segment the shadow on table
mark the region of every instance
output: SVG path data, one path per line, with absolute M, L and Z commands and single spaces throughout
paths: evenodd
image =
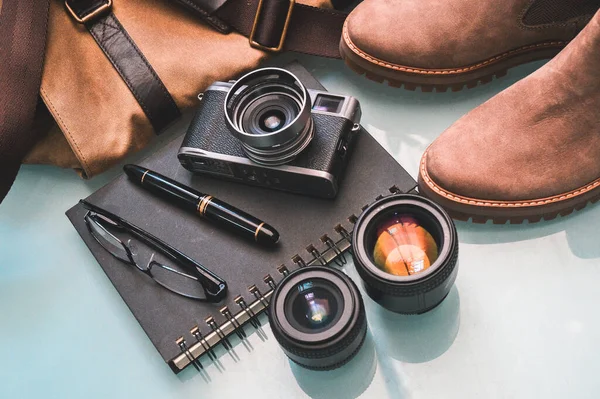
M 302 390 L 312 398 L 318 399 L 355 398 L 362 394 L 369 386 L 374 378 L 377 367 L 376 354 L 373 338 L 370 332 L 367 332 L 364 344 L 355 357 L 345 365 L 337 369 L 329 371 L 314 371 L 305 369 L 290 360 L 290 364 L 292 372 Z
M 383 354 L 408 363 L 421 363 L 433 360 L 447 351 L 454 341 L 458 333 L 460 321 L 460 299 L 458 290 L 454 284 L 445 300 L 435 308 L 430 311 L 420 315 L 400 315 L 387 310 L 370 300 L 368 302 L 368 310 L 369 322 L 376 340 L 378 348 Z
M 565 231 L 569 247 L 574 255 L 583 259 L 600 258 L 600 235 L 598 229 L 600 222 L 600 205 L 588 205 L 585 209 L 564 217 L 558 217 L 553 220 L 530 224 L 526 223 L 519 225 L 494 225 L 490 223 L 484 224 L 476 224 L 464 222 L 456 222 L 459 233 L 460 241 L 471 244 L 485 244 L 504 243 L 529 240 L 548 236 Z

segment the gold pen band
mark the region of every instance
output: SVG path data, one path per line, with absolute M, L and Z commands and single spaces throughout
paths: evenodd
M 258 234 L 260 230 L 265 223 L 266 222 L 262 222 L 257 228 L 255 232 L 254 238 L 255 236 L 255 241 L 258 241 Z
M 206 209 L 209 203 L 212 199 L 213 197 L 209 195 L 203 197 L 202 198 L 198 204 L 197 211 L 203 216 L 205 215 Z
M 150 171 L 148 170 L 146 170 L 143 174 L 141 178 L 141 183 L 143 184 L 146 174 Z

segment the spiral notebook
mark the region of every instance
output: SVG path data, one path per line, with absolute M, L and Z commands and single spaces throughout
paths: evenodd
M 358 141 L 336 198 L 332 200 L 307 197 L 194 175 L 180 166 L 176 156 L 184 133 L 143 161 L 142 165 L 232 204 L 266 221 L 278 229 L 281 235 L 280 246 L 271 250 L 260 247 L 211 224 L 156 197 L 129 182 L 125 175 L 120 176 L 88 197 L 88 201 L 111 211 L 166 241 L 211 269 L 227 281 L 229 289 L 228 297 L 220 304 L 202 303 L 176 295 L 164 289 L 140 272 L 123 264 L 102 248 L 89 233 L 84 222 L 85 209 L 79 204 L 67 211 L 68 217 L 158 351 L 174 372 L 178 372 L 194 362 L 197 367 L 203 354 L 215 358 L 213 347 L 223 345 L 229 351 L 232 347 L 229 336 L 235 335 L 242 339 L 255 328 L 260 328 L 257 316 L 266 309 L 273 289 L 286 272 L 307 265 L 347 262 L 344 253 L 350 248 L 350 237 L 355 219 L 364 207 L 382 196 L 396 191 L 409 192 L 415 189 L 416 183 L 400 165 L 364 129 L 359 135 Z M 322 86 L 303 68 L 296 63 L 288 67 L 309 87 L 323 90 Z

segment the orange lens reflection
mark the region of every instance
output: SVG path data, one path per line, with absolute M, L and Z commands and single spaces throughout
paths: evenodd
M 435 262 L 438 257 L 438 247 L 432 236 L 418 221 L 414 216 L 406 215 L 395 215 L 388 221 L 379 226 L 377 230 L 378 237 L 373 250 L 374 263 L 382 270 L 392 275 L 407 276 L 422 272 Z

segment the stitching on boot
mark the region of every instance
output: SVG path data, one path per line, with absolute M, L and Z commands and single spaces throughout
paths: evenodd
M 541 48 L 564 47 L 569 42 L 565 41 L 557 41 L 545 42 L 532 45 L 524 46 L 520 48 L 508 51 L 499 55 L 471 66 L 453 69 L 426 69 L 404 66 L 383 61 L 368 54 L 359 49 L 352 41 L 349 36 L 347 28 L 347 19 L 343 29 L 343 37 L 345 42 L 352 51 L 359 56 L 367 61 L 389 69 L 393 69 L 398 71 L 418 74 L 443 75 L 469 72 L 483 67 L 511 56 L 528 50 Z
M 600 186 L 600 178 L 591 183 L 578 189 L 546 198 L 533 200 L 513 201 L 489 201 L 460 196 L 446 191 L 437 185 L 429 176 L 426 169 L 425 160 L 428 150 L 426 150 L 421 160 L 420 174 L 426 184 L 437 194 L 455 202 L 469 205 L 493 207 L 501 207 L 514 208 L 546 205 L 567 200 L 588 192 Z

